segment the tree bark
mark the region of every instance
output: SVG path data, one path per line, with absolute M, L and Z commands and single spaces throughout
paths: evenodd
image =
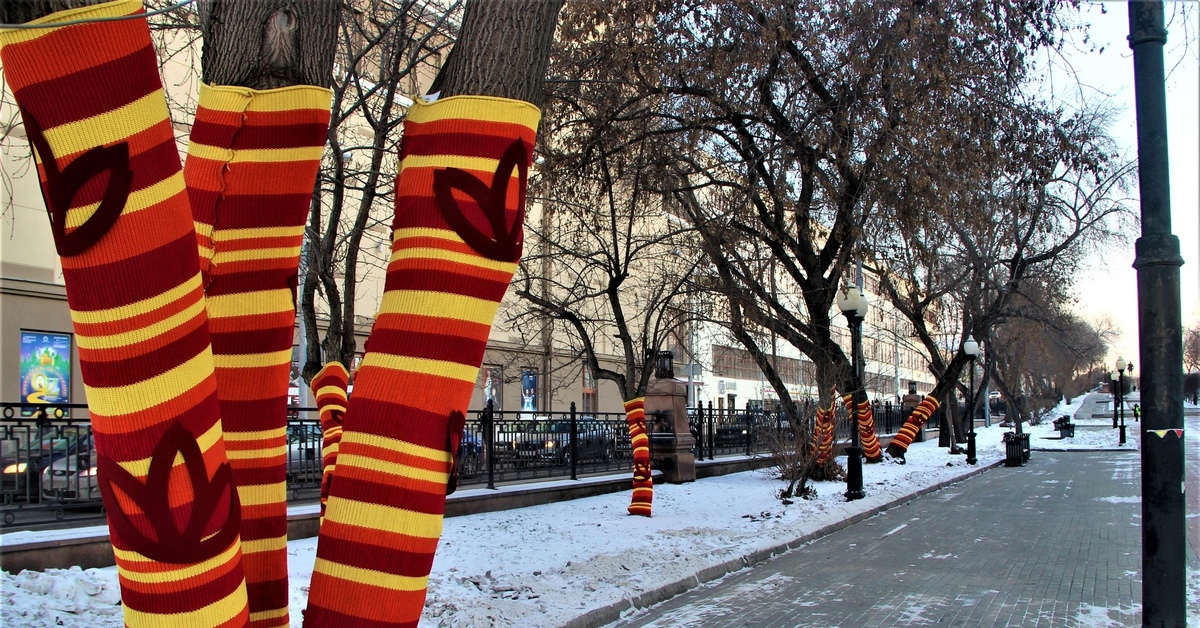
M 506 0 L 502 1 L 471 1 L 466 5 L 459 38 L 430 89 L 430 93 L 439 92 L 442 97 L 470 94 L 502 97 L 525 101 L 540 107 L 543 102 L 543 85 L 558 14 L 565 0 Z
M 232 0 L 200 0 L 198 9 L 204 45 L 201 60 L 203 80 L 210 84 L 233 85 L 257 89 L 267 89 L 298 85 L 330 87 L 341 5 L 340 0 L 259 0 L 236 2 Z

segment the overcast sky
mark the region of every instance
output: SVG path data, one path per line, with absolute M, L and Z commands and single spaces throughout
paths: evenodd
M 1166 49 L 1168 116 L 1168 147 L 1170 159 L 1172 222 L 1173 233 L 1179 237 L 1184 261 L 1181 278 L 1182 316 L 1185 327 L 1190 327 L 1200 320 L 1200 65 L 1198 55 L 1197 35 L 1200 31 L 1200 4 L 1192 2 L 1188 8 L 1187 24 L 1183 24 L 1179 4 L 1167 3 L 1168 39 Z M 1130 157 L 1136 156 L 1136 138 L 1132 54 L 1128 46 L 1128 10 L 1124 1 L 1084 7 L 1084 16 L 1091 24 L 1091 42 L 1104 48 L 1103 52 L 1087 52 L 1087 45 L 1080 45 L 1066 54 L 1066 61 L 1078 72 L 1086 98 L 1108 98 L 1119 113 L 1111 133 Z M 1110 316 L 1122 333 L 1108 362 L 1114 363 L 1117 352 L 1135 363 L 1139 361 L 1136 274 L 1131 266 L 1134 260 L 1133 237 L 1128 245 L 1111 248 L 1105 255 L 1092 259 L 1077 282 L 1078 310 L 1093 322 L 1103 316 Z

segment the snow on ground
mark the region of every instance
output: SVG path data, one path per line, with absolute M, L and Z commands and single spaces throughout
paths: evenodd
M 865 499 L 850 503 L 844 502 L 845 483 L 815 483 L 819 497 L 784 505 L 775 495 L 782 485 L 766 471 L 738 473 L 681 485 L 656 486 L 652 519 L 627 516 L 628 492 L 520 509 L 446 519 L 432 574 L 422 627 L 558 626 L 589 611 L 686 578 L 757 550 L 778 546 L 837 522 L 971 471 L 962 455 L 950 455 L 933 441 L 912 445 L 905 465 L 887 463 L 864 466 Z M 0 575 L 0 623 L 9 626 L 121 626 L 115 569 L 75 569 Z M 316 538 L 288 543 L 293 626 L 299 626 L 315 557 Z M 980 466 L 1003 459 L 1001 436 L 1006 430 L 996 425 L 977 430 Z M 1034 444 L 1053 442 L 1040 438 L 1057 434 L 1052 429 L 1030 428 Z M 1191 596 L 1200 591 L 1200 572 L 1188 572 Z M 1072 414 L 1077 403 L 1057 409 Z

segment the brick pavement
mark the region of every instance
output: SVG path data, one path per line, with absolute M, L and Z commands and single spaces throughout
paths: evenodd
M 1135 625 L 1140 623 L 1140 550 L 1139 455 L 1134 452 L 1036 452 L 1027 468 L 997 468 L 832 534 L 763 565 L 744 570 L 684 594 L 615 626 L 772 627 L 811 626 L 1012 626 Z

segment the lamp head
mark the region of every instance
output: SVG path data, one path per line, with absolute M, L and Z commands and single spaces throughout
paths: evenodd
M 963 350 L 965 354 L 973 359 L 978 355 L 979 349 L 979 345 L 970 333 L 963 344 Z
M 1116 371 L 1124 371 L 1126 367 L 1127 363 L 1123 357 L 1118 357 L 1116 364 Z
M 847 283 L 837 291 L 837 306 L 842 313 L 848 316 L 857 315 L 858 304 L 858 300 L 861 294 L 858 288 L 852 284 Z
M 1113 371 L 1111 372 L 1110 373 L 1110 379 L 1114 382 L 1118 381 L 1119 376 L 1117 371 Z

